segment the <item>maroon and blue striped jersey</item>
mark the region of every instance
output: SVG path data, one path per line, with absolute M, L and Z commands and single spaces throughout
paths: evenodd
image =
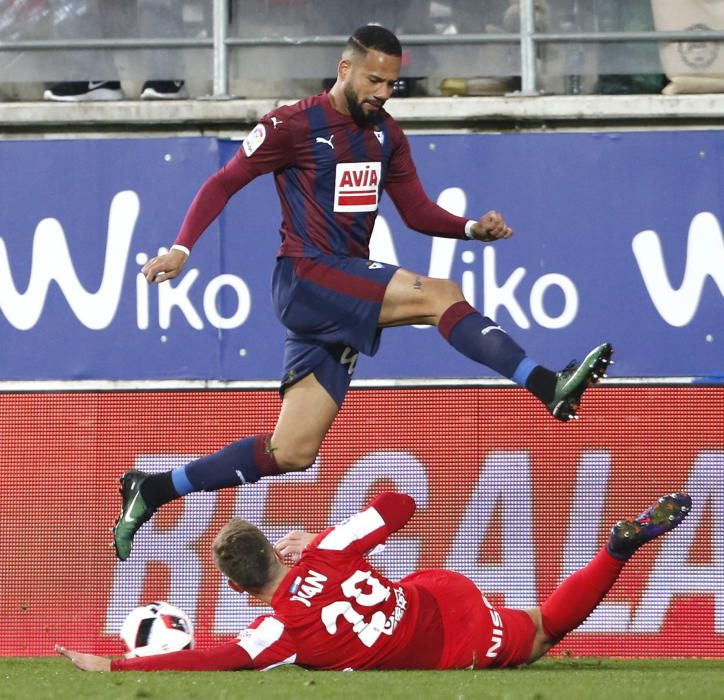
M 234 157 L 203 185 L 191 206 L 175 243 L 191 248 L 203 231 L 218 215 L 232 195 L 253 179 L 267 173 L 273 173 L 282 209 L 280 256 L 314 258 L 325 254 L 368 258 L 370 241 L 383 189 L 387 191 L 407 225 L 427 234 L 464 238 L 466 219 L 452 215 L 429 200 L 420 183 L 410 152 L 409 142 L 396 121 L 382 109 L 380 122 L 373 126 L 360 126 L 348 115 L 342 114 L 332 106 L 327 92 L 269 112 L 251 131 Z

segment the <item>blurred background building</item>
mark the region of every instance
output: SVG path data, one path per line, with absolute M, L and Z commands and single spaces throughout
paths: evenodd
M 298 97 L 321 90 L 324 80 L 332 79 L 343 40 L 359 25 L 377 22 L 399 33 L 405 49 L 400 95 L 467 95 L 503 94 L 523 89 L 528 94 L 657 93 L 666 87 L 673 92 L 718 92 L 724 90 L 724 59 L 719 57 L 724 27 L 724 3 L 720 0 L 408 0 L 358 0 L 352 4 L 331 0 L 60 0 L 4 0 L 0 4 L 0 98 L 7 100 L 39 100 L 48 86 L 61 81 L 122 81 L 126 99 L 136 99 L 147 80 L 185 80 L 191 96 Z

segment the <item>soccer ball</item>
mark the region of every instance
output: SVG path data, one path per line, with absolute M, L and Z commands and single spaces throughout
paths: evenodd
M 195 643 L 192 624 L 189 618 L 182 610 L 165 602 L 153 602 L 132 610 L 125 619 L 121 627 L 120 636 L 128 651 L 126 658 L 147 656 L 194 648 Z

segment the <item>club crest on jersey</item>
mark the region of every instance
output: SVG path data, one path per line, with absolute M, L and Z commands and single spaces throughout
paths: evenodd
M 362 162 L 360 163 L 337 163 L 336 170 L 334 200 L 334 212 L 368 212 L 377 210 L 379 197 L 379 187 L 381 175 L 381 162 Z
M 243 148 L 247 157 L 250 157 L 263 143 L 266 137 L 266 130 L 264 124 L 258 123 L 243 141 Z

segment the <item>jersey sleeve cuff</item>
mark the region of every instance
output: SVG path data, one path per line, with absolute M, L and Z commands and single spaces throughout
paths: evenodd
M 171 246 L 171 250 L 178 250 L 182 252 L 188 257 L 190 256 L 190 252 L 191 252 L 189 248 L 180 244 L 174 244 Z

